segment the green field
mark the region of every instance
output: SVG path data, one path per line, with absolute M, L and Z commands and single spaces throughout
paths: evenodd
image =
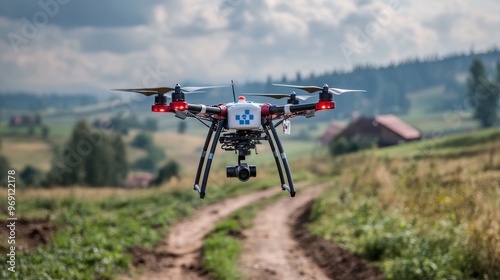
M 456 111 L 430 113 L 432 103 L 449 101 L 443 94 L 443 87 L 436 87 L 409 94 L 412 109 L 403 119 L 423 131 L 428 140 L 389 148 L 368 150 L 349 155 L 331 158 L 326 147 L 321 147 L 317 140 L 329 123 L 316 123 L 312 126 L 300 122 L 292 127 L 292 135 L 282 135 L 278 128 L 288 159 L 291 163 L 295 181 L 311 179 L 335 182 L 335 187 L 330 189 L 315 203 L 309 228 L 312 233 L 359 254 L 381 268 L 388 279 L 500 279 L 500 215 L 500 129 L 476 131 L 477 123 L 471 120 L 467 112 Z M 245 161 L 257 167 L 258 177 L 246 184 L 225 176 L 225 165 L 237 165 L 237 156 L 232 152 L 223 152 L 218 145 L 208 183 L 207 198 L 201 201 L 191 187 L 207 129 L 193 120 L 188 122 L 188 134 L 177 134 L 179 120 L 166 115 L 159 124 L 160 131 L 153 134 L 154 144 L 165 151 L 167 159 L 174 159 L 182 165 L 181 176 L 156 189 L 136 190 L 78 187 L 43 189 L 27 189 L 20 186 L 16 195 L 19 200 L 17 211 L 22 218 L 50 223 L 56 229 L 49 243 L 29 252 L 18 252 L 19 279 L 65 278 L 70 279 L 110 279 L 129 271 L 131 257 L 127 250 L 139 245 L 151 249 L 176 221 L 189 215 L 198 207 L 227 197 L 271 186 L 279 186 L 274 159 L 267 142 L 257 146 L 258 156 L 253 152 Z M 48 172 L 55 152 L 67 141 L 77 117 L 91 118 L 107 114 L 102 106 L 93 106 L 62 117 L 46 116 L 46 125 L 50 128 L 49 139 L 43 139 L 35 128 L 35 135 L 27 135 L 28 127 L 10 128 L 0 123 L 1 146 L 0 153 L 8 158 L 12 167 L 19 173 L 25 166 L 31 165 Z M 210 258 L 210 254 L 217 255 L 217 246 L 227 238 L 227 231 L 251 225 L 247 223 L 258 204 L 245 209 L 246 217 L 238 212 L 217 226 L 206 244 L 206 269 L 217 275 L 216 269 L 228 264 L 241 248 L 236 243 L 226 260 Z M 147 154 L 143 151 L 127 145 L 128 162 L 133 162 Z M 1 188 L 0 219 L 6 219 L 6 190 Z M 139 131 L 133 130 L 124 139 L 128 144 Z M 3 269 L 0 278 L 7 279 L 10 275 Z M 223 268 L 236 273 L 226 277 L 238 277 L 237 271 Z M 7 250 L 4 243 L 0 249 L 2 254 Z
M 312 233 L 340 245 L 347 250 L 357 253 L 379 266 L 387 279 L 496 279 L 500 277 L 500 218 L 498 210 L 500 206 L 500 131 L 498 128 L 389 148 L 381 149 L 323 160 L 330 170 L 323 170 L 334 176 L 337 186 L 329 190 L 315 203 L 309 227 Z

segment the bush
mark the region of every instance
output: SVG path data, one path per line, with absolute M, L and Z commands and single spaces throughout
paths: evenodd
M 170 161 L 164 165 L 158 172 L 158 176 L 154 180 L 153 184 L 158 185 L 163 183 L 166 182 L 173 177 L 178 177 L 179 173 L 180 166 L 179 165 L 176 161 Z
M 132 140 L 131 145 L 134 147 L 142 149 L 149 150 L 154 146 L 153 140 L 150 134 L 146 133 L 140 133 Z
M 30 165 L 28 165 L 21 171 L 20 176 L 20 177 L 25 185 L 32 186 L 41 186 L 43 183 L 45 177 L 43 172 L 40 170 Z
M 357 144 L 353 142 L 351 142 L 344 137 L 339 137 L 341 138 L 335 139 L 330 143 L 330 154 L 333 155 L 340 155 L 357 151 L 359 150 L 359 148 Z

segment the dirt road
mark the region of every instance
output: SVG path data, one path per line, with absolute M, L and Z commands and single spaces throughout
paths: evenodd
M 294 199 L 281 199 L 275 203 L 270 204 L 259 212 L 255 219 L 253 228 L 244 231 L 244 249 L 242 257 L 242 270 L 247 279 L 329 279 L 320 267 L 304 254 L 298 243 L 294 238 L 293 228 L 296 220 L 303 211 L 301 211 L 309 202 L 318 196 L 323 192 L 325 185 L 316 187 L 301 190 Z
M 256 192 L 233 198 L 217 203 L 200 208 L 196 213 L 187 219 L 175 225 L 168 235 L 165 244 L 153 252 L 139 249 L 132 253 L 134 256 L 134 265 L 148 273 L 141 275 L 140 279 L 202 279 L 199 273 L 199 259 L 204 238 L 216 224 L 219 221 L 226 217 L 232 212 L 251 203 L 271 196 L 282 191 L 278 188 L 272 188 L 267 190 Z
M 241 270 L 245 279 L 365 279 L 376 280 L 383 279 L 381 274 L 358 256 L 348 252 L 329 242 L 310 235 L 302 226 L 308 219 L 313 200 L 319 196 L 329 184 L 306 188 L 301 186 L 295 198 L 290 198 L 287 193 L 283 193 L 283 198 L 260 209 L 255 218 L 254 227 L 243 231 L 243 237 L 244 248 L 241 260 Z M 200 267 L 203 240 L 217 223 L 239 208 L 281 192 L 278 187 L 266 190 L 252 193 L 229 199 L 198 209 L 194 215 L 174 226 L 162 244 L 152 251 L 141 248 L 134 248 L 131 252 L 133 256 L 132 265 L 141 270 L 143 274 L 123 277 L 125 279 L 208 279 Z

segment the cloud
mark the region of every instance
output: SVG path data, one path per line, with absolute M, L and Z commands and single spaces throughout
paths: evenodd
M 16 0 L 14 4 L 12 1 L 0 1 L 0 16 L 15 20 L 19 20 L 25 18 L 32 22 L 42 19 L 42 13 L 48 15 L 50 19 L 50 23 L 58 26 L 62 28 L 72 28 L 89 26 L 92 27 L 128 27 L 147 24 L 151 8 L 151 4 L 157 2 L 149 0 L 143 1 L 129 1 L 109 0 L 105 1 L 91 0 L 82 1 L 74 0 L 41 0 L 37 1 L 25 0 Z
M 341 1 L 317 0 L 306 1 L 262 0 L 251 1 L 237 0 L 208 0 L 165 1 L 155 0 L 126 2 L 114 0 L 107 1 L 43 0 L 37 1 L 0 1 L 0 83 L 4 89 L 20 89 L 40 91 L 72 88 L 72 85 L 93 85 L 104 88 L 113 88 L 119 86 L 141 86 L 153 69 L 160 68 L 166 74 L 160 82 L 168 84 L 188 80 L 196 80 L 202 83 L 219 83 L 234 79 L 241 83 L 248 80 L 264 80 L 269 75 L 278 79 L 284 74 L 292 78 L 299 71 L 305 76 L 312 72 L 318 73 L 334 69 L 348 69 L 358 64 L 385 64 L 410 58 L 468 50 L 472 45 L 477 49 L 488 48 L 498 43 L 500 36 L 500 4 L 495 0 L 472 2 L 457 0 L 442 2 L 429 1 L 375 0 Z

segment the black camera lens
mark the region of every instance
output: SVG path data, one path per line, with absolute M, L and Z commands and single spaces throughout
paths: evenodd
M 227 166 L 226 169 L 226 175 L 228 178 L 233 177 L 237 177 L 240 181 L 244 182 L 248 180 L 249 180 L 250 177 L 256 177 L 256 166 L 252 165 L 248 165 L 247 163 L 241 163 L 240 165 L 236 166 Z
M 238 169 L 238 179 L 243 182 L 248 180 L 250 178 L 251 174 L 249 169 L 248 166 L 242 167 L 243 166 L 239 166 Z

